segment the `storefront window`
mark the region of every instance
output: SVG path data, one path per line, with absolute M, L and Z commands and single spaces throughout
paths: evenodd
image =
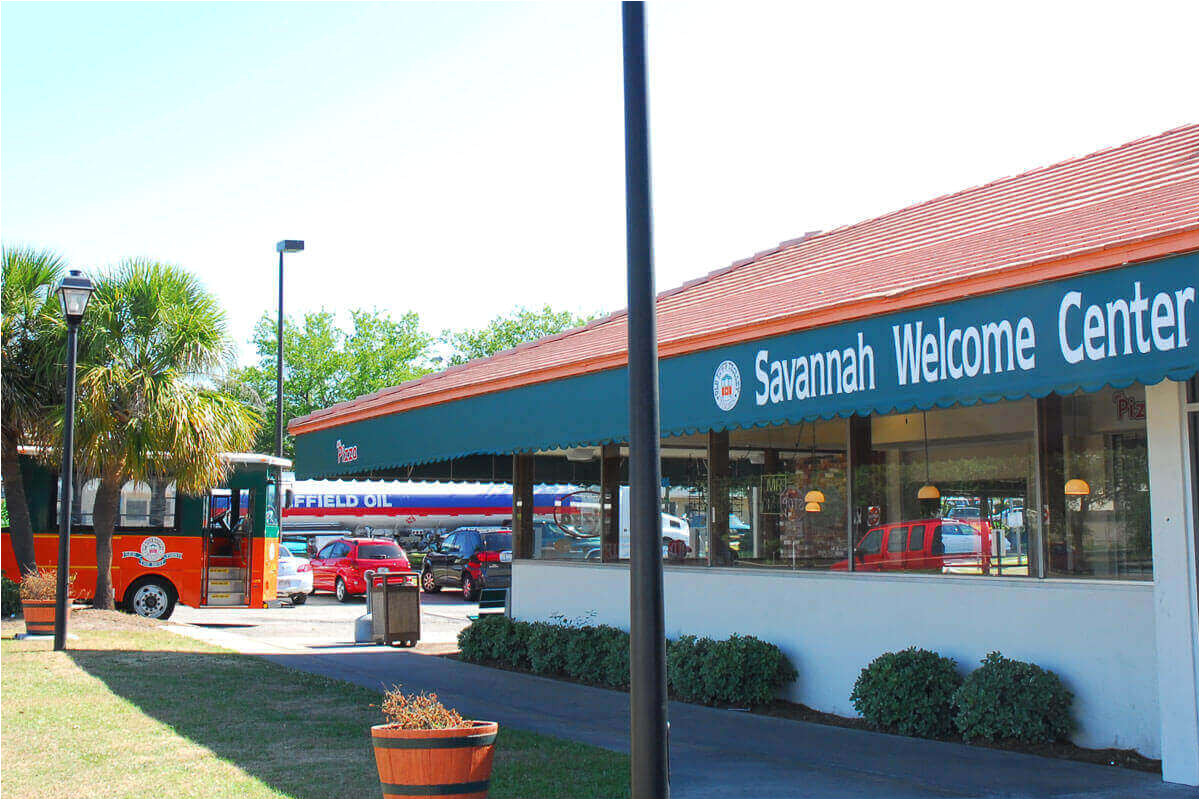
M 739 549 L 738 565 L 807 569 L 845 569 L 848 549 L 847 522 L 847 477 L 846 420 L 822 420 L 788 429 L 791 458 L 784 459 L 755 478 L 742 490 L 745 506 L 731 501 L 731 537 Z M 744 517 L 735 511 L 742 506 L 746 509 Z M 736 537 L 734 529 L 738 522 L 742 523 Z
M 1059 411 L 1061 436 L 1048 436 L 1045 457 L 1049 463 L 1061 462 L 1061 481 L 1047 482 L 1046 490 L 1050 523 L 1047 527 L 1047 576 L 1062 576 L 1148 580 L 1152 578 L 1149 483 L 1144 388 L 1136 385 L 1124 389 L 1046 399 L 1049 412 Z
M 601 534 L 604 517 L 601 512 L 601 502 L 599 486 L 587 486 L 563 498 L 558 502 L 554 514 L 535 516 L 533 523 L 532 557 L 536 559 L 558 561 L 588 561 L 599 562 L 601 558 Z
M 879 415 L 862 416 L 735 432 L 727 439 L 728 458 L 714 448 L 719 435 L 711 435 L 708 454 L 717 453 L 713 475 L 699 436 L 674 446 L 696 445 L 688 463 L 672 465 L 673 482 L 663 484 L 663 559 L 670 565 L 1019 577 L 1152 578 L 1149 491 L 1144 388 L 1135 385 L 1125 389 Z M 600 486 L 591 486 L 572 497 L 559 519 L 535 522 L 535 559 L 612 561 L 628 559 L 627 508 L 620 509 L 618 557 L 602 560 Z
M 855 572 L 920 572 L 932 574 L 1030 575 L 1030 508 L 1035 477 L 1033 401 L 1029 400 L 852 419 L 850 437 L 853 461 L 852 483 Z

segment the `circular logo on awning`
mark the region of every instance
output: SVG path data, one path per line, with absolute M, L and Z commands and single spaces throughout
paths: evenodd
M 724 411 L 729 411 L 735 407 L 740 397 L 741 381 L 739 369 L 734 362 L 727 360 L 719 364 L 714 374 L 713 387 L 714 400 L 719 408 Z

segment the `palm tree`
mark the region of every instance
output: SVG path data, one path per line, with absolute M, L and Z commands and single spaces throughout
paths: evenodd
M 22 574 L 36 570 L 32 525 L 18 455 L 18 446 L 44 444 L 48 412 L 62 401 L 61 365 L 64 325 L 55 291 L 65 267 L 63 259 L 52 251 L 4 246 L 2 253 L 2 288 L 0 292 L 2 356 L 3 368 L 0 372 L 0 468 L 2 472 L 14 554 Z
M 166 474 L 173 477 L 180 492 L 200 492 L 220 482 L 227 468 L 220 458 L 222 452 L 247 450 L 261 420 L 252 408 L 214 386 L 214 380 L 233 359 L 233 346 L 227 334 L 225 314 L 214 297 L 194 277 L 180 267 L 144 260 L 128 260 L 97 281 L 86 324 L 81 329 L 76 455 L 83 473 L 99 477 L 93 515 L 98 567 L 95 606 L 108 609 L 115 605 L 111 576 L 113 528 L 118 515 L 121 489 L 128 481 L 151 482 Z

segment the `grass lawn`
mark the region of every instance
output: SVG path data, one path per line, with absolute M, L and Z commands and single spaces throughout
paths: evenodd
M 77 615 L 67 653 L 54 653 L 51 640 L 15 641 L 11 637 L 24 626 L 5 623 L 0 655 L 3 769 L 0 794 L 9 797 L 380 797 L 370 741 L 369 726 L 380 721 L 378 692 L 339 681 L 289 669 L 173 634 L 113 612 L 85 611 Z M 496 748 L 491 797 L 625 797 L 629 795 L 627 755 L 503 727 Z

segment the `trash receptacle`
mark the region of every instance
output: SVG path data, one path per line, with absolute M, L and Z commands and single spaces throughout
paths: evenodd
M 367 573 L 368 587 L 368 607 L 372 622 L 372 638 L 375 642 L 389 645 L 398 643 L 406 647 L 414 646 L 420 638 L 420 595 L 418 574 L 414 572 L 378 573 Z

